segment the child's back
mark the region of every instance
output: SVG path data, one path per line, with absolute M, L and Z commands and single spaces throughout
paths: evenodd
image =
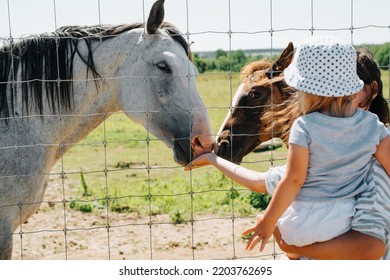
M 376 115 L 366 111 L 357 110 L 353 116 L 340 118 L 326 115 L 318 112 L 314 112 L 303 116 L 297 119 L 293 126 L 292 132 L 290 136 L 290 142 L 307 148 L 310 152 L 308 170 L 306 180 L 295 200 L 313 201 L 314 200 L 320 201 L 332 199 L 352 198 L 366 189 L 365 178 L 370 167 L 370 163 L 373 155 L 379 142 L 386 137 L 388 133 L 383 125 L 379 120 Z

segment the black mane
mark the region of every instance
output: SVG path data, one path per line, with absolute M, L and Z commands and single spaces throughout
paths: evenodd
M 66 26 L 62 27 L 53 32 L 26 38 L 16 42 L 12 42 L 0 48 L 0 119 L 7 119 L 15 115 L 14 100 L 16 94 L 16 84 L 21 84 L 23 108 L 23 112 L 28 114 L 30 109 L 35 108 L 42 116 L 43 112 L 43 89 L 45 90 L 50 109 L 53 113 L 70 110 L 73 102 L 73 90 L 72 86 L 73 70 L 73 60 L 76 54 L 83 60 L 87 67 L 87 71 L 91 71 L 94 78 L 98 78 L 99 74 L 96 70 L 91 46 L 93 41 L 104 41 L 130 30 L 144 27 L 142 23 L 127 25 Z M 182 45 L 190 59 L 191 55 L 187 42 L 176 28 L 168 23 L 163 23 L 162 28 L 178 42 Z M 82 56 L 77 48 L 80 41 L 84 42 L 88 49 L 87 55 Z M 21 73 L 19 78 L 16 73 Z M 9 88 L 9 96 L 6 95 Z

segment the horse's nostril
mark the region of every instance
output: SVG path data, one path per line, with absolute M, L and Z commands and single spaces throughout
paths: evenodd
M 231 143 L 229 141 L 225 139 L 221 139 L 218 143 L 218 146 L 222 146 L 224 144 L 228 145 Z
M 204 148 L 199 138 L 200 137 L 194 137 L 193 142 L 194 145 L 199 147 Z
M 200 135 L 193 137 L 191 140 L 191 147 L 193 151 L 193 157 L 195 158 L 200 155 L 206 152 L 212 152 L 214 149 L 214 144 L 215 144 L 213 139 L 211 136 L 207 136 Z
M 217 141 L 218 146 L 221 146 L 223 144 L 228 144 L 229 146 L 230 142 L 230 130 L 223 130 L 225 131 L 221 131 L 223 132 L 218 136 Z

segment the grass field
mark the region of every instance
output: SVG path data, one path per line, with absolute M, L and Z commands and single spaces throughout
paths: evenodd
M 108 203 L 110 211 L 121 212 L 131 212 L 141 215 L 169 214 L 172 220 L 179 223 L 183 221 L 190 220 L 192 215 L 208 213 L 223 215 L 247 216 L 257 211 L 250 205 L 248 199 L 250 192 L 233 183 L 212 167 L 207 167 L 186 172 L 173 161 L 171 150 L 140 126 L 134 123 L 121 113 L 117 113 L 112 116 L 69 152 L 55 167 L 50 181 L 52 186 L 60 186 L 63 190 L 63 198 L 70 202 L 69 207 L 87 212 L 105 209 Z M 199 76 L 197 81 L 200 94 L 208 110 L 214 134 L 216 134 L 227 113 L 231 98 L 238 86 L 240 78 L 237 74 L 231 77 L 226 73 L 207 73 Z M 252 153 L 245 158 L 244 166 L 261 171 L 266 171 L 271 165 L 271 158 L 275 165 L 280 165 L 284 163 L 287 148 L 283 147 L 276 150 L 259 153 Z M 383 71 L 384 94 L 389 97 L 389 72 Z M 60 179 L 60 172 L 65 172 L 65 180 Z
M 389 87 L 390 79 L 390 70 L 388 71 L 381 71 L 382 75 L 381 77 L 383 82 L 383 87 L 384 95 L 389 101 L 390 99 L 390 91 Z

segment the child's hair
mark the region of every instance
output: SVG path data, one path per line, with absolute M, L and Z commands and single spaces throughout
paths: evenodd
M 355 95 L 351 95 L 338 97 L 329 97 L 321 96 L 304 92 L 299 90 L 298 94 L 299 106 L 302 114 L 307 114 L 318 111 L 327 111 L 330 116 L 337 117 L 344 117 L 348 116 L 348 112 L 352 104 L 352 101 Z

